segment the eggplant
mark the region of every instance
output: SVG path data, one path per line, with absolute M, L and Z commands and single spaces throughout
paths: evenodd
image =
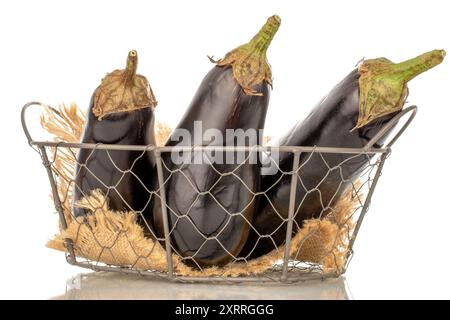
M 82 139 L 82 143 L 126 145 L 155 145 L 154 124 L 154 115 L 153 110 L 157 103 L 147 79 L 143 75 L 136 74 L 138 59 L 137 52 L 133 49 L 128 55 L 126 69 L 122 70 L 116 70 L 106 75 L 99 86 L 92 95 L 88 112 L 88 118 Z M 116 211 L 132 211 L 147 215 L 151 214 L 150 193 L 156 180 L 155 161 L 153 152 L 148 152 L 121 150 L 102 150 L 80 149 L 77 158 L 77 164 L 75 172 L 74 205 L 73 210 L 75 217 L 84 216 L 88 213 L 83 209 L 76 206 L 77 200 L 89 194 L 95 189 L 99 189 L 107 196 L 109 208 Z M 150 229 L 149 225 L 140 219 L 143 224 Z M 148 221 L 151 225 L 151 216 Z
M 306 146 L 356 148 L 362 148 L 379 132 L 382 127 L 402 109 L 408 93 L 407 82 L 419 74 L 441 63 L 445 55 L 444 50 L 434 50 L 409 60 L 396 64 L 385 58 L 374 59 L 363 61 L 358 68 L 351 72 L 324 97 L 305 119 L 299 122 L 273 145 L 278 146 Z M 300 153 L 299 181 L 297 181 L 293 235 L 297 232 L 305 220 L 324 217 L 331 211 L 333 206 L 349 185 L 358 178 L 361 172 L 368 164 L 371 156 L 330 153 L 315 153 Z M 274 175 L 267 175 L 262 178 L 262 190 L 266 191 L 267 198 L 263 198 L 253 222 L 254 229 L 250 234 L 247 242 L 241 253 L 241 257 L 254 258 L 266 254 L 285 242 L 291 182 L 291 175 L 283 175 L 279 172 Z M 281 153 L 279 157 L 279 165 L 282 171 L 292 171 L 293 153 Z M 381 147 L 390 132 L 387 132 L 374 147 Z
M 238 155 L 223 151 L 214 153 L 214 159 L 209 164 L 207 159 L 200 163 L 195 160 L 204 157 L 208 153 L 200 151 L 178 154 L 184 159 L 183 163 L 173 160 L 178 153 L 162 153 L 167 198 L 166 201 L 171 243 L 177 253 L 183 257 L 183 261 L 194 267 L 223 266 L 236 257 L 247 239 L 249 228 L 255 209 L 254 193 L 260 189 L 260 165 L 259 158 L 252 162 L 224 161 L 217 160 L 248 155 Z M 266 52 L 272 39 L 280 25 L 280 17 L 272 16 L 250 42 L 231 51 L 220 61 L 210 60 L 217 64 L 205 76 L 181 121 L 165 146 L 254 146 L 261 140 L 269 101 L 269 87 L 272 83 L 270 67 L 266 59 Z M 154 214 L 154 226 L 158 237 L 164 237 L 164 228 L 160 202 L 155 201 Z M 246 142 L 226 133 L 229 129 L 254 130 L 255 134 L 254 138 Z M 187 132 L 195 139 L 178 141 L 182 132 Z M 216 139 L 207 136 L 212 130 L 220 136 Z

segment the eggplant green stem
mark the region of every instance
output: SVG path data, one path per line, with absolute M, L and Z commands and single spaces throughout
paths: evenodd
M 372 59 L 363 61 L 359 67 L 360 78 L 359 79 L 359 114 L 358 121 L 354 129 L 361 128 L 375 120 L 388 114 L 401 110 L 406 100 L 408 93 L 407 83 L 418 75 L 434 67 L 442 62 L 446 54 L 445 50 L 432 50 L 416 57 L 400 63 L 394 63 L 385 58 Z
M 401 78 L 406 82 L 410 81 L 418 75 L 434 67 L 442 62 L 446 54 L 445 50 L 432 50 L 434 51 L 427 52 L 414 58 L 393 65 L 394 72 L 398 73 Z
M 263 95 L 261 93 L 254 91 L 252 87 L 265 81 L 272 86 L 272 75 L 270 66 L 267 60 L 266 54 L 267 50 L 281 23 L 280 17 L 276 15 L 270 17 L 257 34 L 246 44 L 240 46 L 226 54 L 222 60 L 214 61 L 211 57 L 210 60 L 220 66 L 226 66 L 230 65 L 233 69 L 233 76 L 242 88 L 245 94 L 252 95 Z
M 124 72 L 124 77 L 128 83 L 132 82 L 135 76 L 136 76 L 138 62 L 137 51 L 133 50 L 129 52 L 127 59 L 126 68 Z
M 244 45 L 246 50 L 250 53 L 254 51 L 260 54 L 264 54 L 265 56 L 267 50 L 279 27 L 281 23 L 281 18 L 275 14 L 274 16 L 270 17 L 260 30 L 250 41 L 247 45 Z
M 138 109 L 150 107 L 154 108 L 157 104 L 156 100 L 147 79 L 144 76 L 137 74 L 138 55 L 136 51 L 133 50 L 128 53 L 126 68 L 122 70 L 116 70 L 106 75 L 101 84 L 95 91 L 94 105 L 92 110 L 95 116 L 100 120 L 107 114 L 122 112 L 129 112 Z

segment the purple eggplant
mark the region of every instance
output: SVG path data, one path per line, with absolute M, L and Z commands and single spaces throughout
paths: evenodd
M 176 252 L 185 258 L 186 263 L 199 267 L 217 265 L 224 265 L 237 256 L 246 241 L 255 209 L 254 193 L 258 191 L 260 186 L 260 162 L 256 160 L 252 163 L 222 162 L 212 160 L 210 165 L 207 158 L 203 163 L 195 163 L 194 159 L 206 155 L 202 152 L 183 153 L 184 163 L 179 163 L 173 159 L 174 153 L 162 153 L 165 169 L 168 218 L 171 242 Z M 280 24 L 280 17 L 272 16 L 250 42 L 231 51 L 222 60 L 214 61 L 217 65 L 205 76 L 192 101 L 177 128 L 169 139 L 167 146 L 250 146 L 258 144 L 262 137 L 258 130 L 263 129 L 268 106 L 271 81 L 271 71 L 266 58 L 267 49 Z M 227 135 L 227 129 L 256 130 L 256 138 L 246 142 Z M 164 236 L 161 204 L 155 201 L 154 218 L 155 229 L 159 238 Z M 200 133 L 191 141 L 178 141 L 178 134 L 183 130 L 193 135 Z M 224 139 L 212 139 L 205 136 L 211 128 Z M 230 152 L 215 152 L 215 159 L 231 156 Z M 195 121 L 202 124 L 200 131 L 195 132 Z
M 155 145 L 154 126 L 154 115 L 153 110 L 157 103 L 147 79 L 143 75 L 136 74 L 138 58 L 136 51 L 132 50 L 128 54 L 126 70 L 116 70 L 106 75 L 101 84 L 94 92 L 92 96 L 88 113 L 88 118 L 82 139 L 82 143 L 128 145 Z M 100 150 L 80 149 L 77 159 L 77 164 L 75 173 L 74 208 L 74 216 L 82 216 L 86 214 L 85 210 L 76 207 L 75 202 L 95 189 L 99 189 L 105 193 L 109 202 L 110 209 L 118 211 L 133 211 L 146 215 L 151 212 L 150 195 L 149 191 L 154 190 L 154 181 L 156 181 L 155 160 L 152 152 L 146 152 L 122 150 Z M 151 223 L 152 218 L 145 219 Z
M 378 133 L 380 129 L 402 109 L 408 93 L 407 82 L 419 74 L 441 63 L 445 55 L 444 50 L 434 50 L 404 62 L 395 64 L 385 58 L 374 59 L 364 61 L 325 96 L 306 118 L 298 123 L 273 145 L 278 146 L 304 146 L 362 148 Z M 297 182 L 293 233 L 296 233 L 306 219 L 325 217 L 329 213 L 334 204 L 353 181 L 358 178 L 362 170 L 367 166 L 371 156 L 365 155 L 302 153 L 300 157 L 299 179 Z M 257 232 L 252 231 L 244 248 L 241 253 L 243 257 L 254 258 L 267 253 L 283 243 L 285 239 L 289 204 L 291 175 L 282 176 L 279 171 L 278 174 L 265 176 L 262 180 L 262 190 L 267 190 L 267 197 L 260 202 L 260 208 L 254 218 L 253 225 Z M 281 153 L 279 157 L 279 165 L 282 171 L 292 171 L 293 153 Z M 380 139 L 375 147 L 381 147 L 389 132 Z

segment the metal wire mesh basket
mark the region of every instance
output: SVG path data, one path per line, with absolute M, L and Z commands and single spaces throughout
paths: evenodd
M 386 159 L 391 152 L 391 147 L 412 121 L 417 111 L 415 106 L 407 107 L 392 119 L 362 148 L 342 148 L 293 146 L 273 147 L 269 146 L 237 147 L 216 146 L 212 147 L 164 147 L 129 145 L 94 144 L 44 141 L 33 141 L 26 124 L 25 117 L 27 109 L 33 105 L 46 106 L 37 102 L 30 102 L 23 107 L 21 117 L 23 128 L 29 143 L 40 155 L 49 179 L 55 208 L 59 215 L 60 227 L 63 234 L 72 222 L 81 227 L 86 222 L 73 216 L 72 198 L 74 188 L 78 188 L 73 177 L 67 174 L 58 162 L 61 157 L 70 158 L 76 165 L 79 149 L 89 150 L 90 154 L 102 152 L 111 159 L 111 153 L 135 151 L 138 158 L 151 153 L 156 161 L 157 186 L 152 190 L 148 190 L 148 203 L 158 208 L 162 218 L 163 234 L 158 235 L 147 223 L 146 236 L 153 240 L 151 247 L 140 252 L 131 245 L 128 250 L 135 251 L 136 260 L 127 262 L 117 256 L 114 246 L 124 239 L 132 243 L 126 229 L 113 234 L 118 238 L 108 240 L 107 244 L 103 243 L 93 234 L 95 240 L 100 248 L 95 254 L 85 254 L 77 246 L 78 237 L 64 238 L 67 263 L 98 271 L 112 271 L 138 274 L 186 282 L 243 282 L 248 281 L 293 283 L 301 280 L 334 277 L 344 274 L 353 253 L 353 246 Z M 244 161 L 228 170 L 218 170 L 212 162 L 204 165 L 213 167 L 218 180 L 226 178 L 229 183 L 241 184 L 249 195 L 249 202 L 244 204 L 237 212 L 230 212 L 215 195 L 214 186 L 200 190 L 179 167 L 171 167 L 165 160 L 165 155 L 177 152 L 239 152 L 247 152 Z M 247 185 L 240 176 L 239 169 L 247 164 L 251 155 L 271 157 L 275 152 L 279 154 L 292 154 L 292 167 L 287 170 L 277 167 L 277 178 L 269 188 L 262 190 Z M 245 222 L 247 230 L 255 239 L 253 250 L 260 242 L 273 243 L 273 249 L 267 256 L 251 259 L 252 247 L 245 255 L 229 252 L 227 246 L 222 243 L 221 232 L 236 219 Z M 190 210 L 201 197 L 208 197 L 218 205 L 229 218 L 218 234 L 203 234 L 190 214 Z M 197 197 L 186 212 L 181 212 L 168 201 L 166 186 L 177 176 L 188 181 Z M 243 212 L 251 206 L 262 201 L 279 216 L 279 224 L 263 234 Z M 176 226 L 182 223 L 190 225 L 204 241 L 194 252 L 180 252 L 180 248 L 174 241 Z M 229 257 L 226 264 L 220 267 L 206 267 L 198 263 L 197 255 L 203 248 L 212 243 L 220 247 Z M 305 186 L 302 175 L 302 170 L 312 158 L 326 168 L 324 177 L 314 186 Z M 304 224 L 297 219 L 310 194 L 316 194 L 320 202 L 320 212 Z M 289 182 L 289 196 L 281 211 L 271 201 L 270 190 L 283 180 Z M 331 175 L 338 175 L 341 180 L 336 191 L 327 197 L 322 187 Z M 380 147 L 376 143 L 393 129 L 405 114 L 409 116 L 389 142 Z M 347 164 L 358 159 L 365 159 L 363 167 L 350 177 L 345 174 Z M 154 268 L 151 260 L 155 257 L 155 248 L 162 248 L 163 263 Z M 148 220 L 143 211 L 130 209 L 142 224 Z M 109 185 L 102 182 L 106 191 L 105 202 L 109 192 L 117 192 L 117 182 Z M 341 155 L 342 162 L 337 163 L 327 163 L 330 154 Z M 133 168 L 116 168 L 124 175 L 134 174 Z M 276 234 L 284 236 L 281 245 L 274 240 Z M 348 203 L 342 210 L 342 200 L 345 196 Z M 317 250 L 322 250 L 320 260 L 316 256 Z M 303 189 L 303 196 L 299 199 L 299 189 Z M 335 228 L 324 229 L 326 223 Z M 336 212 L 341 212 L 339 220 Z M 327 245 L 321 244 L 326 239 Z

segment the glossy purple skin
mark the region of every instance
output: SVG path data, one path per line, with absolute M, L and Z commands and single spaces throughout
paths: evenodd
M 171 242 L 176 252 L 186 258 L 184 262 L 197 267 L 224 265 L 238 255 L 247 239 L 249 226 L 244 217 L 251 222 L 255 209 L 255 203 L 252 192 L 258 192 L 260 184 L 260 163 L 238 165 L 234 164 L 193 164 L 177 165 L 171 159 L 171 153 L 163 153 L 164 164 L 172 170 L 181 170 L 183 174 L 179 172 L 172 174 L 165 185 L 167 198 L 169 227 L 171 231 Z M 258 92 L 262 92 L 263 96 L 247 96 L 233 77 L 231 67 L 223 67 L 215 66 L 204 78 L 191 103 L 177 128 L 186 129 L 192 134 L 194 129 L 194 121 L 202 121 L 202 130 L 213 128 L 224 134 L 226 129 L 263 129 L 269 100 L 269 89 L 266 83 L 253 87 Z M 155 230 L 160 238 L 164 235 L 160 203 L 155 202 L 154 217 Z M 240 145 L 235 141 L 220 142 L 203 140 L 200 144 L 204 146 L 223 145 Z M 191 145 L 188 141 L 174 141 L 170 139 L 166 146 Z M 221 173 L 234 172 L 236 176 L 230 175 L 221 177 L 215 170 Z M 227 213 L 236 213 L 241 211 L 242 215 L 231 216 Z M 169 176 L 168 170 L 164 169 L 166 178 Z M 197 191 L 202 192 L 211 191 L 208 193 L 199 195 Z
M 77 158 L 77 164 L 75 172 L 75 182 L 77 186 L 74 191 L 74 203 L 85 195 L 97 188 L 107 195 L 110 210 L 123 211 L 134 211 L 146 216 L 147 224 L 142 219 L 139 214 L 139 220 L 148 232 L 148 226 L 151 226 L 151 217 L 149 217 L 151 210 L 150 195 L 147 190 L 154 190 L 154 184 L 157 179 L 153 152 L 100 150 L 80 149 Z M 154 116 L 152 108 L 143 108 L 128 112 L 115 113 L 106 115 L 99 121 L 92 111 L 93 105 L 93 96 L 88 113 L 88 118 L 82 139 L 82 143 L 129 145 L 142 145 L 155 144 L 154 129 Z M 73 209 L 75 217 L 86 215 L 86 210 L 75 207 Z M 124 174 L 125 169 L 131 171 Z
M 277 142 L 271 145 L 278 146 L 308 146 L 360 148 L 365 146 L 369 141 L 397 112 L 387 115 L 360 129 L 351 131 L 356 125 L 359 112 L 359 71 L 354 70 L 330 91 L 305 119 L 299 122 Z M 300 178 L 297 182 L 295 209 L 296 214 L 294 223 L 293 234 L 297 232 L 305 220 L 325 216 L 350 184 L 357 179 L 370 160 L 371 156 L 365 155 L 334 154 L 330 153 L 321 156 L 317 153 L 301 153 L 300 158 Z M 273 184 L 280 178 L 280 174 L 262 177 L 262 190 L 268 190 L 267 195 L 272 205 L 262 196 L 258 210 L 254 218 L 253 225 L 261 235 L 272 235 L 273 241 L 269 238 L 259 238 L 258 234 L 252 230 L 245 246 L 241 252 L 240 256 L 250 258 L 256 258 L 269 252 L 284 243 L 286 236 L 286 230 L 287 222 L 282 220 L 280 216 L 286 219 L 288 214 L 291 180 L 291 175 L 286 175 L 272 188 Z M 279 165 L 283 171 L 292 171 L 293 153 L 281 153 Z M 328 167 L 332 168 L 342 163 L 341 170 L 336 169 L 329 172 Z M 389 132 L 378 142 L 382 144 Z M 312 189 L 316 191 L 307 192 Z

